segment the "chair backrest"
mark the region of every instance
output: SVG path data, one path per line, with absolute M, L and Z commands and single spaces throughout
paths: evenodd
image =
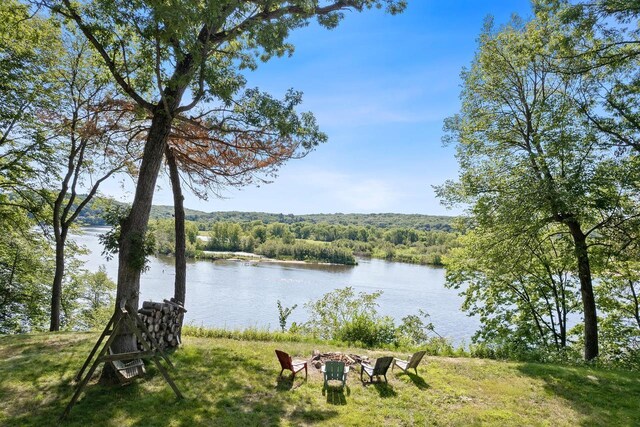
M 325 364 L 325 378 L 328 380 L 343 380 L 344 376 L 345 364 L 344 362 L 336 361 L 327 361 Z
M 424 355 L 425 355 L 426 351 L 420 351 L 413 354 L 408 362 L 407 367 L 407 369 L 415 369 L 419 364 Z
M 374 375 L 385 375 L 393 360 L 393 357 L 381 357 L 376 360 L 376 363 L 374 367 L 373 374 Z
M 293 371 L 292 360 L 291 356 L 287 353 L 280 350 L 275 350 L 276 354 L 281 365 L 282 369 L 288 369 Z

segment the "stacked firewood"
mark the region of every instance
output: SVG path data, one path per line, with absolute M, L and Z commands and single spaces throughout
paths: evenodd
M 179 346 L 181 342 L 181 328 L 186 311 L 181 303 L 177 302 L 173 298 L 169 300 L 164 299 L 162 303 L 147 301 L 143 302 L 142 308 L 138 310 L 138 315 L 147 328 L 147 332 L 142 334 L 149 344 L 153 344 L 149 337 L 154 337 L 160 349 L 173 348 Z M 139 341 L 138 346 L 141 351 L 143 349 L 143 345 Z
M 359 364 L 363 361 L 367 362 L 369 357 L 352 354 L 346 354 L 338 352 L 321 353 L 315 349 L 310 363 L 318 369 L 328 361 L 337 361 L 344 362 L 346 366 L 350 366 L 357 363 Z

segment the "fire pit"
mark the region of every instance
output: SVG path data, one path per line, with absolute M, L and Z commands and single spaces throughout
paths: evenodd
M 344 362 L 346 366 L 351 366 L 355 364 L 359 364 L 363 361 L 368 361 L 368 357 L 351 354 L 347 354 L 339 352 L 335 352 L 321 353 L 315 349 L 310 363 L 318 369 L 324 364 L 328 361 L 335 361 Z

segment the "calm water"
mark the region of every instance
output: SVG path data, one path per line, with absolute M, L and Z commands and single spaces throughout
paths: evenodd
M 419 309 L 428 312 L 437 332 L 452 339 L 457 344 L 468 343 L 478 324 L 477 319 L 468 317 L 460 311 L 461 300 L 456 291 L 444 288 L 444 269 L 378 260 L 360 259 L 358 266 L 327 266 L 273 263 L 250 263 L 230 261 L 190 261 L 187 268 L 187 309 L 186 322 L 198 325 L 238 328 L 253 326 L 275 330 L 279 328 L 276 301 L 280 300 L 285 307 L 299 304 L 287 321 L 303 323 L 308 315 L 303 305 L 308 301 L 317 299 L 334 289 L 350 286 L 358 292 L 363 291 L 369 293 L 379 290 L 384 292 L 379 299 L 379 313 L 393 317 L 399 322 L 402 317 L 411 314 L 417 314 Z M 150 262 L 150 268 L 141 278 L 141 300 L 160 300 L 173 296 L 173 257 L 153 257 Z M 72 237 L 91 251 L 85 258 L 85 267 L 93 272 L 104 264 L 110 277 L 115 280 L 117 276 L 117 260 L 108 261 L 101 255 L 102 249 L 97 236 L 105 230 L 97 228 L 87 228 L 82 235 Z

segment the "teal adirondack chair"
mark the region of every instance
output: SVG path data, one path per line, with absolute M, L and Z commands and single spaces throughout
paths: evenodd
M 397 366 L 406 373 L 410 369 L 414 369 L 417 376 L 417 367 L 422 359 L 426 352 L 427 351 L 421 351 L 414 353 L 408 361 L 403 360 L 399 359 L 394 359 L 394 363 L 392 369 Z
M 347 374 L 350 368 L 346 366 L 344 362 L 334 361 L 327 361 L 321 369 L 324 375 L 324 384 L 323 388 L 328 388 L 328 380 L 337 380 L 342 382 L 341 388 L 346 385 Z

